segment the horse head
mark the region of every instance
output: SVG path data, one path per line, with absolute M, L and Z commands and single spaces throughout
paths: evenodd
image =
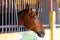
M 45 33 L 44 27 L 43 26 L 37 15 L 36 10 L 35 10 L 31 8 L 29 8 L 28 3 L 26 6 L 27 8 L 23 10 L 18 13 L 19 16 L 18 17 L 19 25 L 23 25 L 27 28 L 33 31 L 38 34 L 39 37 L 44 37 Z

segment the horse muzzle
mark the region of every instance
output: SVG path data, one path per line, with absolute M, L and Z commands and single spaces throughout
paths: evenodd
M 45 36 L 45 32 L 44 32 L 41 30 L 37 32 L 37 35 L 40 37 L 44 37 Z

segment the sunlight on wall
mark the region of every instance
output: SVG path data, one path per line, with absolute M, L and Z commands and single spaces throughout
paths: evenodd
M 0 40 L 18 40 L 18 34 L 16 33 L 10 33 L 6 34 L 0 34 Z

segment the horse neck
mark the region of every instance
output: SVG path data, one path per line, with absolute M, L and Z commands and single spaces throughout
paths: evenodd
M 25 19 L 26 14 L 27 16 L 27 11 L 25 10 L 21 10 L 23 11 L 18 12 L 18 19 L 19 23 L 18 21 L 19 25 L 24 25 Z

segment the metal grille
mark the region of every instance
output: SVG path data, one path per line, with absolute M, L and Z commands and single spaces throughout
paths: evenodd
M 50 4 L 49 6 L 50 2 L 49 4 L 50 1 L 36 0 L 0 0 L 0 33 L 2 33 L 7 32 L 5 33 L 10 32 L 17 32 L 27 30 L 24 26 L 18 25 L 18 19 L 17 12 L 22 10 L 26 8 L 25 7 L 26 3 L 30 4 L 30 7 L 38 10 L 38 15 L 41 21 L 44 25 L 42 26 L 47 27 L 49 27 L 49 14 L 50 6 L 49 8 Z M 47 5 L 47 3 L 48 3 L 48 4 Z M 57 20 L 58 20 L 58 19 L 57 18 Z M 19 26 L 20 26 L 20 27 L 19 28 Z
M 36 2 L 36 0 L 4 0 L 0 0 L 0 33 L 5 33 L 14 32 L 18 32 L 27 30 L 24 26 L 20 25 L 18 25 L 18 19 L 17 12 L 21 10 L 25 9 L 25 7 L 26 3 L 30 4 L 31 8 L 36 8 Z M 33 1 L 34 1 L 35 1 L 34 3 Z
M 12 2 L 11 0 L 2 0 L 1 5 L 2 3 L 1 7 L 2 5 L 1 10 L 2 10 L 0 14 L 2 15 L 2 21 L 1 25 L 3 26 L 4 25 L 18 25 L 17 14 L 16 4 L 15 0 L 13 2 L 13 6 L 10 6 L 12 5 L 11 1 Z M 13 10 L 12 8 L 13 7 Z M 11 10 L 12 10 L 12 11 L 11 12 Z
M 17 7 L 16 2 L 17 4 L 16 0 L 0 0 L 0 5 L 1 3 L 0 8 L 0 12 L 1 10 L 0 15 L 0 33 L 5 33 L 14 32 L 18 32 L 26 30 L 26 28 L 22 26 L 19 27 L 18 24 L 18 20 L 17 11 Z
M 18 25 L 18 19 L 17 12 L 22 10 L 26 8 L 25 7 L 26 3 L 30 4 L 30 7 L 33 8 L 37 8 L 37 4 L 36 0 L 0 0 L 0 33 L 4 33 L 17 32 L 28 30 L 23 26 L 22 25 Z

